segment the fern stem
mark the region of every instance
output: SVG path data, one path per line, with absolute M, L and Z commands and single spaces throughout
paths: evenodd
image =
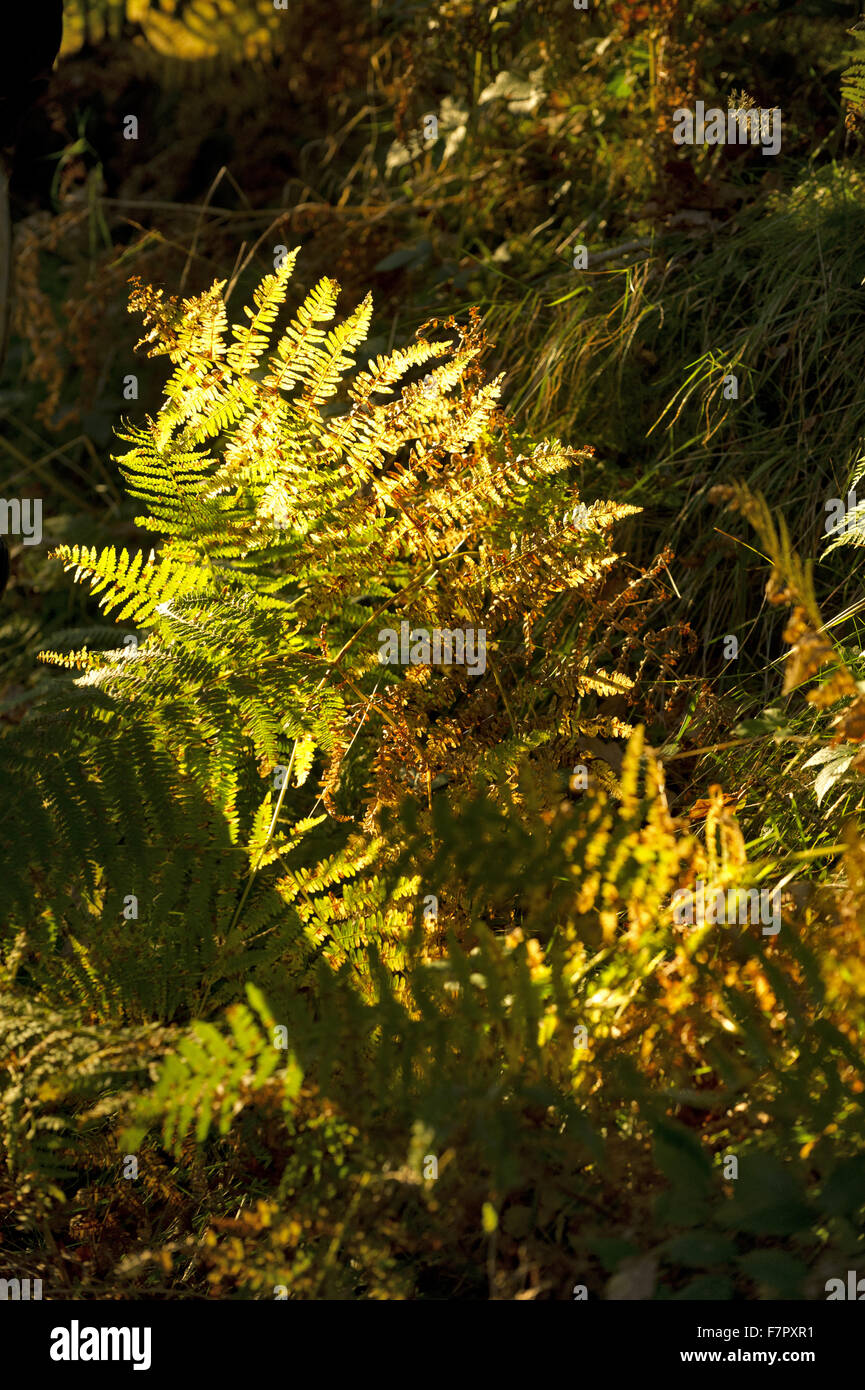
M 663 763 L 684 758 L 699 756 L 764 740 L 775 735 L 770 732 L 727 741 L 666 755 L 660 755 Z M 814 741 L 820 735 L 797 735 L 785 734 L 785 740 L 808 743 Z
M 429 577 L 433 577 L 439 565 L 443 564 L 458 555 L 468 553 L 461 550 L 463 542 L 461 540 L 457 547 L 448 555 L 436 560 L 414 580 L 385 601 L 370 617 L 346 642 L 334 659 L 332 665 L 336 666 L 355 641 L 397 600 L 403 597 Z
M 298 737 L 294 743 L 284 779 L 275 805 L 273 814 L 267 834 L 260 848 L 255 861 L 248 874 L 243 893 L 229 925 L 228 934 L 230 935 L 238 923 L 259 867 L 261 860 L 274 832 L 291 774 L 300 740 Z M 321 689 L 321 681 L 318 688 Z

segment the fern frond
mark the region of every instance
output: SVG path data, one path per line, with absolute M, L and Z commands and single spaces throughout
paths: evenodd
M 52 554 L 63 563 L 65 570 L 75 569 L 75 580 L 83 577 L 89 579 L 92 594 L 103 594 L 98 605 L 108 613 L 120 607 L 117 622 L 130 620 L 141 626 L 152 620 L 159 609 L 168 606 L 174 598 L 196 592 L 204 592 L 212 585 L 212 575 L 189 564 L 167 558 L 158 563 L 152 551 L 147 560 L 142 550 L 131 557 L 125 548 L 118 554 L 114 546 L 98 553 L 94 547 L 61 545 Z

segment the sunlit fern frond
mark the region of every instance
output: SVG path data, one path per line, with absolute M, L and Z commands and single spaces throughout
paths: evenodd
M 865 21 L 861 20 L 848 31 L 853 42 L 847 56 L 848 63 L 841 75 L 841 94 L 854 118 L 861 117 L 865 109 Z
M 74 55 L 86 45 L 115 40 L 135 44 L 143 60 L 170 80 L 198 86 L 228 68 L 269 60 L 284 50 L 290 38 L 290 8 L 277 9 L 271 0 L 64 0 L 64 30 L 61 57 Z

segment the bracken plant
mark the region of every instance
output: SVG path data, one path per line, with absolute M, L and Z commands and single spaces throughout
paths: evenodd
M 667 554 L 639 571 L 612 550 L 611 528 L 634 507 L 579 500 L 579 472 L 590 451 L 547 440 L 519 457 L 481 361 L 485 344 L 476 316 L 425 325 L 413 346 L 371 359 L 363 354 L 372 300 L 337 320 L 337 284 L 323 278 L 289 319 L 284 306 L 296 251 L 262 282 L 244 325 L 228 328 L 223 284 L 179 302 L 136 282 L 131 296 L 148 352 L 173 366 L 157 418 L 123 428 L 120 470 L 152 542 L 135 551 L 62 545 L 55 554 L 114 619 L 60 642 L 27 716 L 0 739 L 3 780 L 17 792 L 2 803 L 0 1125 L 5 1168 L 0 1194 L 18 1269 L 43 1279 L 49 1296 L 307 1298 L 823 1297 L 823 1281 L 862 1257 L 863 950 L 855 919 L 865 900 L 865 845 L 850 831 L 845 892 L 806 907 L 783 897 L 783 930 L 768 939 L 754 925 L 682 927 L 672 905 L 699 882 L 721 891 L 760 880 L 720 787 L 705 802 L 702 832 L 671 814 L 661 762 L 643 728 L 689 634 L 658 625 Z M 425 640 L 404 663 L 381 660 L 384 634 L 483 634 L 484 663 L 437 662 Z M 797 638 L 820 618 L 801 608 Z

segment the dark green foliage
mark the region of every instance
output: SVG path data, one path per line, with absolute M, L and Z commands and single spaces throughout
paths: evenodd
M 840 487 L 855 456 L 862 417 L 857 359 L 861 190 L 852 158 L 821 170 L 839 152 L 836 19 L 735 4 L 718 37 L 716 4 L 573 7 L 388 3 L 359 18 L 339 3 L 309 40 L 298 6 L 288 110 L 254 118 L 286 18 L 271 9 L 242 57 L 249 6 L 222 6 L 205 33 L 199 5 L 152 5 L 140 28 L 152 47 L 179 47 L 167 120 L 213 122 L 218 93 L 183 104 L 182 90 L 220 66 L 237 86 L 229 121 L 251 131 L 238 166 L 188 193 L 159 153 L 121 181 L 97 123 L 62 163 L 53 249 L 40 258 L 24 228 L 22 320 L 55 409 L 78 391 L 50 344 L 44 287 L 75 324 L 82 376 L 93 376 L 81 300 L 116 311 L 129 272 L 181 288 L 178 300 L 137 280 L 132 294 L 153 362 L 136 408 L 107 386 L 103 418 L 118 426 L 120 479 L 79 439 L 42 464 L 19 400 L 10 456 L 69 511 L 46 507 L 52 555 L 84 585 L 71 601 L 60 568 L 18 549 L 2 635 L 9 692 L 1 727 L 0 876 L 0 1209 L 16 1258 L 82 1297 L 567 1298 L 583 1282 L 592 1298 L 824 1298 L 826 1275 L 863 1262 L 863 842 L 812 794 L 814 772 L 849 754 L 844 806 L 856 805 L 856 632 L 831 640 L 818 614 L 815 581 L 782 528 L 758 540 L 708 492 L 740 473 L 787 507 L 794 541 L 813 552 L 815 478 Z M 669 153 L 669 109 L 737 84 L 764 105 L 792 89 L 777 186 L 762 188 L 746 154 Z M 780 934 L 763 937 L 758 924 L 681 926 L 672 903 L 698 886 L 756 890 L 784 878 Z M 485 629 L 486 667 L 380 664 L 381 629 Z M 68 53 L 110 52 L 113 32 L 131 69 L 158 73 L 126 5 L 73 7 Z M 754 649 L 712 689 L 677 663 L 695 645 L 712 672 L 713 641 L 753 624 Z M 757 626 L 760 545 L 775 567 L 769 598 L 794 607 L 784 631 L 798 669 L 779 692 L 780 624 Z M 305 243 L 299 309 L 284 306 L 295 255 L 275 257 L 288 225 Z M 506 379 L 486 380 L 474 298 L 483 303 Z M 234 279 L 203 288 L 245 238 L 258 247 Z M 418 143 L 418 118 L 450 100 L 435 147 Z M 578 236 L 597 259 L 580 289 L 567 252 Z M 737 411 L 720 394 L 721 369 L 742 373 Z M 647 573 L 614 553 L 623 525 Z M 126 213 L 148 220 L 148 197 L 163 209 L 131 242 Z M 825 585 L 853 584 L 841 551 Z M 431 309 L 460 312 L 409 337 Z M 267 269 L 243 321 L 234 306 Z M 516 426 L 498 407 L 501 388 L 520 412 Z M 37 682 L 27 655 L 50 646 Z

